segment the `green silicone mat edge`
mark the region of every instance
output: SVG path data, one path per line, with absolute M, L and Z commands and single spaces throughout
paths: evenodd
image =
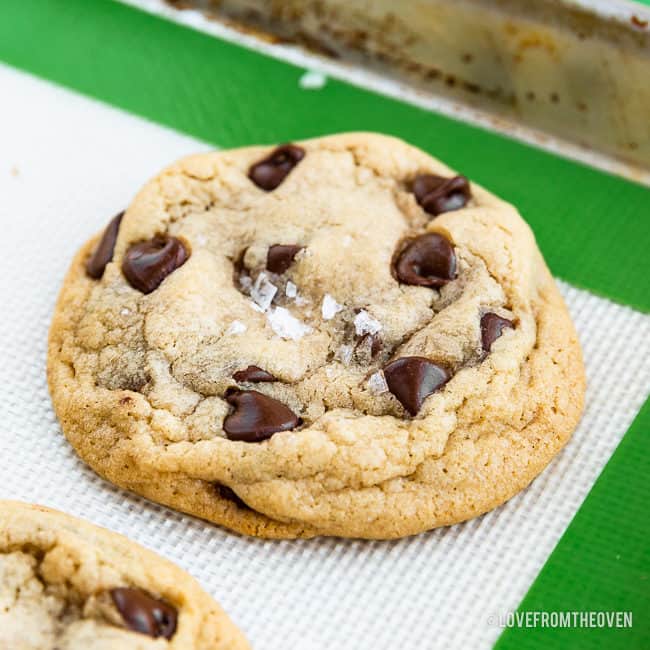
M 494 650 L 553 650 L 650 649 L 650 518 L 648 514 L 650 465 L 648 438 L 650 431 L 650 399 L 643 407 L 603 471 L 519 607 L 518 612 L 551 611 L 617 611 L 632 612 L 632 628 L 534 628 L 516 627 L 506 628 Z

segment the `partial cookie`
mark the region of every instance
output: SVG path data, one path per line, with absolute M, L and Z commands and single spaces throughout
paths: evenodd
M 80 250 L 65 280 L 50 333 L 48 376 L 55 409 L 67 438 L 86 462 L 110 481 L 159 502 L 244 533 L 267 537 L 330 535 L 376 538 L 398 537 L 465 520 L 496 507 L 525 487 L 565 444 L 581 416 L 585 384 L 580 348 L 570 317 L 526 223 L 513 208 L 419 150 L 391 137 L 363 133 L 333 136 L 280 147 L 257 147 L 191 156 L 171 166 L 147 184 L 124 213 Z
M 0 501 L 0 647 L 15 650 L 244 650 L 250 646 L 212 598 L 204 592 L 196 581 L 176 566 L 122 536 L 50 509 L 16 502 Z

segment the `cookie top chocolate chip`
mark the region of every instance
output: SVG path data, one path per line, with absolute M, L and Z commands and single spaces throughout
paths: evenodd
M 444 236 L 437 233 L 426 233 L 408 241 L 399 252 L 394 263 L 394 270 L 398 280 L 406 284 L 436 288 L 445 285 L 456 277 L 456 256 L 452 244 Z
M 578 419 L 584 386 L 579 348 L 570 319 L 528 227 L 515 209 L 406 143 L 374 134 L 345 134 L 275 148 L 266 146 L 196 155 L 182 160 L 145 185 L 125 212 L 108 272 L 101 281 L 90 281 L 76 260 L 66 281 L 51 331 L 48 375 L 55 408 L 69 441 L 99 473 L 166 505 L 247 534 L 270 537 L 329 535 L 377 538 L 396 537 L 467 519 L 495 506 L 528 484 L 566 440 Z M 236 495 L 247 507 L 238 507 L 214 486 Z M 96 247 L 92 242 L 76 258 L 85 262 Z M 153 598 L 169 602 L 159 590 L 128 584 L 146 589 Z
M 496 314 L 491 312 L 486 312 L 481 318 L 480 324 L 482 348 L 486 353 L 490 351 L 495 340 L 500 337 L 504 329 L 514 327 L 513 322 Z
M 0 599 L 3 603 L 3 628 L 0 632 L 0 645 L 4 648 L 64 648 L 98 647 L 131 650 L 153 647 L 164 647 L 173 650 L 245 650 L 250 646 L 219 606 L 190 575 L 168 561 L 118 534 L 45 507 L 10 501 L 0 501 Z
M 143 589 L 130 587 L 115 587 L 109 592 L 114 604 L 128 628 L 132 630 L 154 638 L 163 637 L 170 640 L 176 631 L 178 614 L 176 608 L 161 600 L 153 597 Z
M 305 156 L 305 150 L 298 146 L 290 144 L 285 144 L 275 149 L 265 158 L 251 166 L 249 172 L 249 178 L 260 188 L 266 191 L 271 191 L 277 188 L 285 179 L 293 169 Z
M 118 234 L 120 225 L 124 212 L 120 212 L 112 219 L 106 227 L 95 249 L 86 264 L 86 270 L 88 275 L 94 279 L 100 279 L 103 275 L 106 265 L 112 260 L 115 244 Z
M 447 178 L 431 174 L 423 174 L 416 177 L 413 184 L 413 192 L 417 201 L 425 211 L 435 216 L 443 213 L 460 209 L 466 206 L 471 197 L 471 192 L 468 180 L 463 176 L 456 176 Z
M 156 235 L 149 240 L 133 244 L 126 252 L 122 265 L 123 273 L 131 285 L 143 293 L 147 294 L 157 289 L 164 279 L 174 271 L 185 263 L 188 258 L 188 253 L 182 242 L 174 237 Z

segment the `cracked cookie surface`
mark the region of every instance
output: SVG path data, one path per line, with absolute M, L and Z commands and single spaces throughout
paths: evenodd
M 65 434 L 86 463 L 112 482 L 159 502 L 247 534 L 269 537 L 329 535 L 377 538 L 398 537 L 465 520 L 494 508 L 524 488 L 565 444 L 582 414 L 584 374 L 579 344 L 567 310 L 526 223 L 512 207 L 420 151 L 394 138 L 363 133 L 332 136 L 281 147 L 256 147 L 192 156 L 172 165 L 147 184 L 124 213 L 79 252 L 65 280 L 50 333 L 48 375 L 53 402 Z
M 221 609 L 193 578 L 174 565 L 122 536 L 48 508 L 9 501 L 0 501 L 0 647 L 15 650 L 213 650 L 246 650 L 249 645 Z

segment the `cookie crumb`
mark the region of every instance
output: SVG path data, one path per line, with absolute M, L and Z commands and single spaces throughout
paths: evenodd
M 299 81 L 300 88 L 309 90 L 320 89 L 326 85 L 327 77 L 323 73 L 315 70 L 307 70 L 301 77 Z

